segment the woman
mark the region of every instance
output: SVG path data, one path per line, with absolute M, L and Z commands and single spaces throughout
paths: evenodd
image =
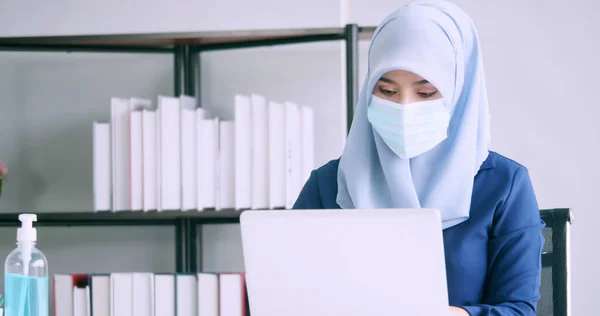
M 389 15 L 375 31 L 369 52 L 368 71 L 359 99 L 355 117 L 342 156 L 313 171 L 294 205 L 295 209 L 344 208 L 436 208 L 442 215 L 449 298 L 452 315 L 535 315 L 539 292 L 543 238 L 541 232 L 543 224 L 527 169 L 518 163 L 489 150 L 490 130 L 487 96 L 478 34 L 470 18 L 456 6 L 446 1 L 417 1 Z

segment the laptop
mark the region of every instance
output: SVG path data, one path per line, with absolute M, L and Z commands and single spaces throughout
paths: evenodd
M 241 213 L 240 221 L 249 308 L 252 316 L 388 316 L 417 316 L 446 315 L 448 311 L 448 300 L 441 219 L 438 211 L 430 209 L 372 209 L 368 210 L 347 209 L 343 210 L 252 210 Z

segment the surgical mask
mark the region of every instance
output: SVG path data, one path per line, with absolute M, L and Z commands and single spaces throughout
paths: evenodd
M 443 99 L 413 103 L 406 105 L 399 104 L 391 101 L 385 100 L 373 95 L 367 111 L 368 118 L 374 129 L 381 137 L 392 151 L 400 157 L 404 159 L 410 159 L 430 150 L 446 139 L 450 118 L 450 114 L 445 108 Z

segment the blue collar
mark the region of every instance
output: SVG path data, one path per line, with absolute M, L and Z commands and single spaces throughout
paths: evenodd
M 496 164 L 495 163 L 495 159 L 493 154 L 490 150 L 488 157 L 487 158 L 482 164 L 479 170 L 480 171 L 484 170 L 491 169 L 495 168 Z

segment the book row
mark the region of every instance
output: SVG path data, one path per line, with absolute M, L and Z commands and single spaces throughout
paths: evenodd
M 309 107 L 290 102 L 277 102 L 256 94 L 234 96 L 234 119 L 224 120 L 199 107 L 195 98 L 184 95 L 177 97 L 159 95 L 156 104 L 149 99 L 135 98 L 111 98 L 111 117 L 109 122 L 94 121 L 93 126 L 93 160 L 94 211 L 141 211 L 231 209 L 268 209 L 291 208 L 314 166 L 314 111 Z
M 242 316 L 249 314 L 248 307 L 244 273 L 209 273 L 187 274 L 167 274 L 145 273 L 78 274 L 57 274 L 53 275 L 54 303 L 54 315 L 61 316 Z

